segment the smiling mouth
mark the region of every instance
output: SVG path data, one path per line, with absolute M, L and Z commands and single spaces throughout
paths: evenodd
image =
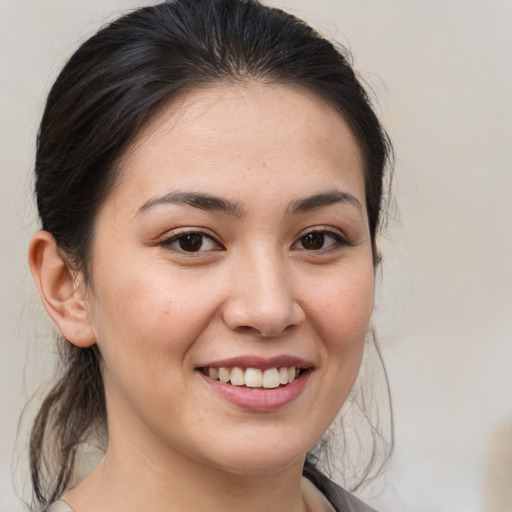
M 197 369 L 213 380 L 239 387 L 251 389 L 273 389 L 285 386 L 291 383 L 308 369 L 293 366 L 281 367 L 270 368 L 263 370 L 256 368 L 228 367 L 207 367 Z

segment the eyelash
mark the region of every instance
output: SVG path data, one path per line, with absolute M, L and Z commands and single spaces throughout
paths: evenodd
M 345 238 L 338 233 L 327 229 L 320 228 L 311 230 L 306 232 L 297 239 L 292 245 L 292 250 L 302 250 L 311 253 L 320 253 L 334 250 L 338 248 L 351 245 Z M 216 246 L 216 250 L 224 250 L 223 246 L 211 236 L 205 232 L 200 230 L 195 229 L 193 230 L 183 230 L 161 241 L 159 244 L 165 248 L 173 250 L 177 252 L 189 255 L 196 255 L 204 252 L 208 252 L 212 249 L 200 250 L 202 249 L 206 239 Z M 326 248 L 322 247 L 314 249 L 295 247 L 300 243 L 304 244 L 306 237 L 311 236 L 319 236 L 323 246 L 327 237 L 333 242 Z M 198 250 L 186 251 L 180 243 L 187 237 L 193 237 L 196 236 L 200 237 Z
M 338 248 L 351 245 L 343 236 L 338 233 L 324 228 L 317 228 L 306 232 L 294 243 L 292 247 L 295 247 L 298 243 L 302 242 L 303 244 L 305 238 L 311 235 L 320 236 L 322 237 L 322 242 L 325 242 L 325 238 L 330 238 L 333 242 L 330 246 L 326 248 L 313 249 L 299 248 L 295 250 L 303 250 L 311 253 L 318 252 L 324 252 L 337 249 Z
M 204 240 L 207 239 L 217 246 L 218 250 L 222 248 L 221 244 L 217 241 L 211 236 L 205 232 L 200 230 L 195 229 L 193 230 L 184 230 L 174 234 L 168 238 L 164 239 L 159 245 L 169 249 L 174 250 L 181 253 L 193 255 L 198 254 L 202 252 L 207 252 L 204 250 L 188 251 L 177 245 L 182 241 L 188 236 L 197 236 L 201 237 L 199 249 L 201 249 L 204 244 Z

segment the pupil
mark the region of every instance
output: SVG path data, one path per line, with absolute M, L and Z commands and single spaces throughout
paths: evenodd
M 310 233 L 302 238 L 302 242 L 305 249 L 314 250 L 322 248 L 324 244 L 324 235 L 320 233 Z
M 203 241 L 202 239 L 202 235 L 198 234 L 188 234 L 183 236 L 179 240 L 179 246 L 182 250 L 191 252 L 199 250 L 202 246 Z

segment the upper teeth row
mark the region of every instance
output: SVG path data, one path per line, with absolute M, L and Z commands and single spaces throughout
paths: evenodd
M 263 370 L 256 368 L 248 368 L 244 369 L 240 367 L 227 368 L 223 367 L 216 368 L 212 367 L 208 368 L 208 373 L 209 377 L 215 380 L 219 380 L 224 383 L 230 382 L 233 385 L 241 386 L 243 385 L 254 388 L 260 387 L 267 388 L 276 388 L 280 385 L 285 385 L 294 381 L 300 370 L 293 366 L 289 367 L 273 368 Z

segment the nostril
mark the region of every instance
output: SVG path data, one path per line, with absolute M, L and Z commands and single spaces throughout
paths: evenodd
M 254 336 L 263 337 L 271 337 L 275 335 L 271 334 L 268 334 L 264 332 L 263 332 L 255 327 L 247 326 L 248 325 L 244 325 L 237 327 L 233 330 L 241 334 L 249 334 Z
M 263 338 L 267 338 L 278 337 L 289 333 L 294 330 L 298 326 L 294 325 L 288 325 L 283 329 L 279 328 L 273 329 L 259 329 L 255 327 L 247 326 L 240 326 L 232 330 L 241 334 L 247 334 Z

